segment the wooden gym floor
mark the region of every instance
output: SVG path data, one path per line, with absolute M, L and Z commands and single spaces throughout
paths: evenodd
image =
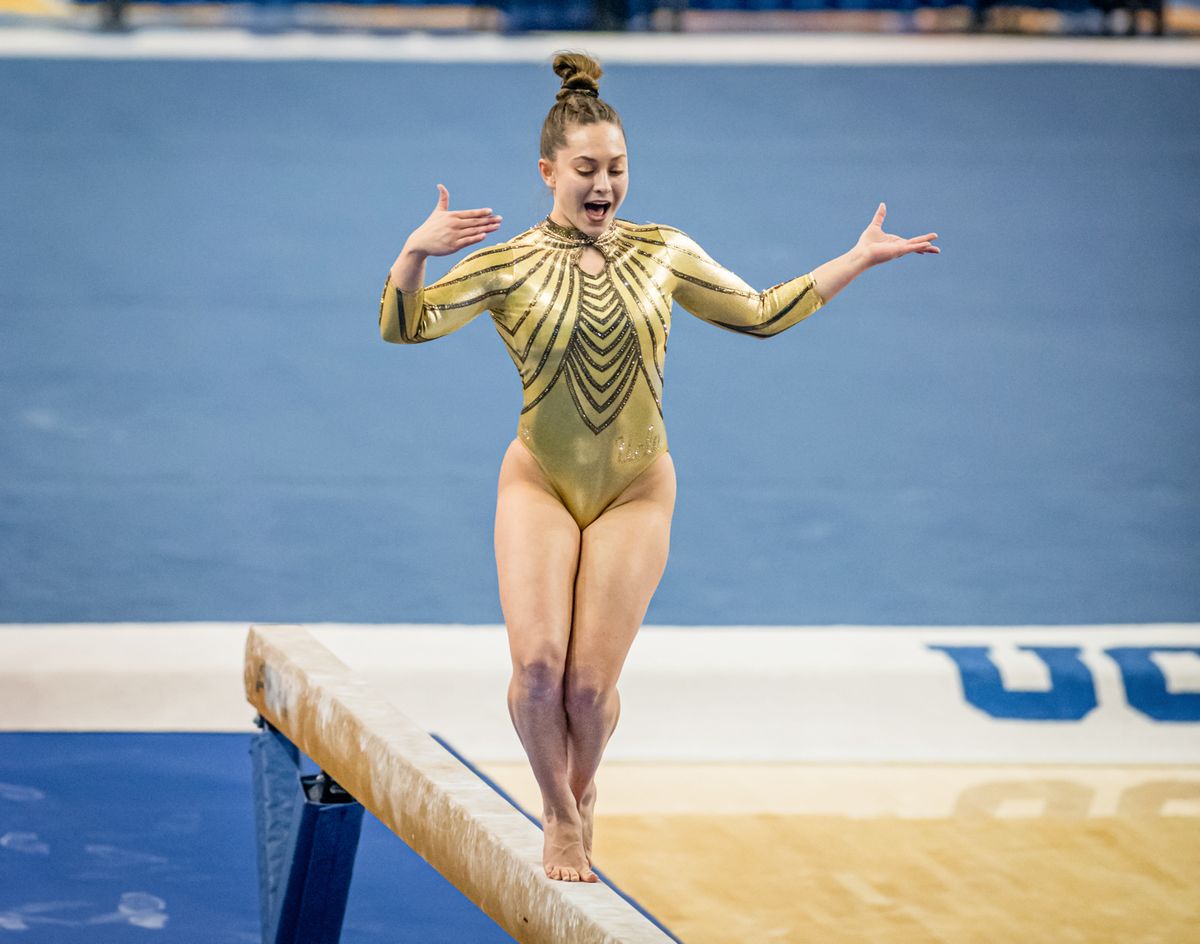
M 1023 944 L 1194 944 L 1200 940 L 1200 767 L 976 766 L 668 765 L 623 763 L 600 769 L 595 855 L 598 867 L 689 944 L 746 944 L 756 942 L 910 944 L 1019 942 Z M 484 764 L 482 769 L 535 815 L 540 805 L 532 776 L 520 764 Z

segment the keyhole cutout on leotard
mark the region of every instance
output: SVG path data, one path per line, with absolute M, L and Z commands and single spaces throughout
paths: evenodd
M 585 273 L 595 276 L 602 274 L 606 267 L 606 260 L 602 253 L 594 247 L 590 246 L 585 246 L 582 251 L 578 260 L 578 264 Z

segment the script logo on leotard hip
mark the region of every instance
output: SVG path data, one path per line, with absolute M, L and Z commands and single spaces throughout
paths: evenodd
M 652 425 L 647 427 L 647 433 L 637 445 L 630 446 L 623 435 L 616 438 L 616 448 L 617 452 L 616 461 L 620 463 L 632 462 L 653 455 L 656 451 L 661 441 L 659 433 L 655 431 L 655 427 Z

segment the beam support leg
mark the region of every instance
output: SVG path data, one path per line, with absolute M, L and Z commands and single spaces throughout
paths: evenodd
M 260 732 L 252 736 L 250 751 L 252 756 L 260 894 L 260 919 L 264 944 L 338 944 L 363 817 L 363 807 L 327 775 L 300 776 L 300 751 L 267 721 L 258 718 Z

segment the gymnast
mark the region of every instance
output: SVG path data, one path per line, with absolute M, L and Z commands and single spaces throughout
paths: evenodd
M 684 232 L 666 225 L 634 223 L 615 216 L 628 191 L 629 167 L 621 119 L 598 94 L 601 65 L 582 53 L 559 53 L 552 62 L 562 85 L 542 127 L 538 169 L 554 200 L 548 217 L 505 242 L 473 250 L 434 284 L 424 285 L 426 257 L 451 254 L 485 239 L 502 221 L 490 208 L 450 211 L 448 190 L 440 183 L 436 209 L 409 237 L 387 275 L 379 308 L 382 339 L 407 345 L 444 337 L 487 310 L 520 375 L 525 400 L 500 468 L 494 536 L 499 588 L 514 669 L 508 692 L 509 712 L 543 795 L 544 873 L 553 880 L 595 882 L 591 859 L 596 770 L 619 718 L 618 676 L 666 565 L 677 480 L 663 422 L 662 393 L 664 361 L 674 301 L 690 313 L 721 328 L 759 338 L 771 338 L 808 317 L 868 268 L 910 253 L 938 253 L 935 232 L 907 239 L 883 232 L 883 202 L 853 248 L 812 271 L 759 292 L 716 262 Z

